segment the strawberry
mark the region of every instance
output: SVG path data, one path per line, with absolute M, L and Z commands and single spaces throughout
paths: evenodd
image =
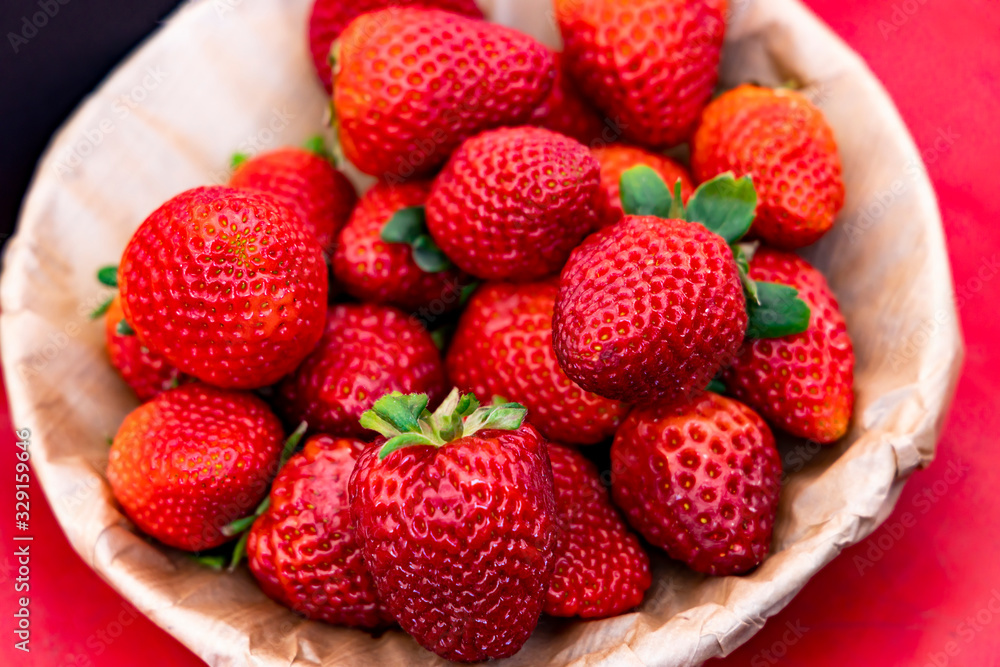
M 624 215 L 620 199 L 620 179 L 627 170 L 639 165 L 645 165 L 654 170 L 671 187 L 680 180 L 683 201 L 687 201 L 693 192 L 691 177 L 683 166 L 668 157 L 637 147 L 624 144 L 613 144 L 605 147 L 592 148 L 592 153 L 599 162 L 601 171 L 601 189 L 597 200 L 598 216 L 597 228 L 602 228 L 617 223 Z
M 554 53 L 556 68 L 556 78 L 548 96 L 534 111 L 529 123 L 563 134 L 589 146 L 605 143 L 606 123 L 598 111 L 583 97 L 570 77 L 565 73 L 562 53 Z M 614 139 L 614 133 L 609 131 L 607 140 Z
M 550 444 L 548 449 L 551 462 L 557 509 L 562 529 L 555 551 L 556 557 L 554 572 L 545 603 L 544 613 L 556 616 L 579 616 L 583 618 L 599 618 L 620 614 L 639 605 L 651 583 L 648 557 L 637 538 L 628 528 L 612 504 L 595 466 L 578 452 L 564 445 Z
M 332 93 L 331 53 L 333 44 L 347 25 L 354 19 L 362 14 L 387 8 L 396 8 L 409 5 L 428 7 L 435 7 L 475 18 L 482 18 L 482 14 L 473 0 L 314 0 L 310 14 L 308 28 L 309 47 L 317 74 L 327 92 Z
M 785 89 L 775 90 L 749 85 L 743 85 L 720 96 L 706 108 L 692 143 L 691 163 L 695 178 L 701 181 L 727 171 L 752 177 L 762 202 L 751 232 L 771 245 L 784 249 L 793 249 L 814 243 L 830 229 L 844 202 L 845 193 L 838 150 L 833 132 L 819 109 L 800 93 Z
M 520 127 L 489 131 L 467 141 L 452 157 L 435 182 L 426 207 L 427 224 L 433 238 L 448 257 L 469 274 L 491 280 L 532 280 L 559 271 L 574 248 L 592 227 L 595 218 L 593 203 L 599 189 L 599 165 L 584 146 L 575 140 L 542 128 Z
M 584 389 L 611 398 L 632 403 L 660 398 L 676 400 L 704 388 L 739 349 L 747 326 L 746 305 L 736 264 L 726 241 L 696 224 L 650 216 L 627 216 L 617 224 L 594 233 L 574 252 L 562 273 L 560 291 L 555 305 L 553 343 L 557 358 L 566 374 Z
M 627 140 L 658 148 L 668 147 L 686 141 L 694 130 L 700 113 L 709 100 L 716 83 L 725 27 L 724 11 L 720 3 L 701 0 L 555 0 L 556 16 L 565 46 L 564 53 L 567 68 L 586 96 L 620 127 Z
M 234 159 L 238 164 L 229 182 L 230 187 L 251 189 L 269 193 L 297 212 L 306 228 L 316 239 L 322 248 L 329 249 L 338 232 L 346 222 L 357 200 L 357 194 L 352 183 L 325 158 L 305 149 L 286 147 L 263 153 L 248 159 L 238 156 Z
M 653 545 L 665 549 L 672 558 L 682 561 L 696 571 L 713 575 L 741 574 L 759 565 L 767 555 L 777 512 L 781 472 L 781 460 L 768 427 L 755 412 L 733 400 L 708 392 L 682 403 L 659 402 L 634 408 L 618 432 L 611 449 L 613 498 L 631 524 Z
M 340 37 L 332 100 L 344 155 L 362 171 L 394 182 L 435 171 L 465 139 L 491 127 L 524 124 L 549 93 L 556 74 L 551 52 L 528 36 L 505 27 L 442 11 L 400 7 L 364 14 L 351 22 Z
M 842 437 L 848 428 L 853 406 L 853 379 L 854 357 L 852 343 L 836 299 L 822 274 L 802 259 L 791 253 L 760 248 L 750 262 L 750 276 L 756 280 L 766 280 L 796 288 L 800 298 L 810 306 L 811 314 L 808 331 L 775 339 L 748 341 L 723 377 L 730 394 L 757 410 L 773 425 L 795 435 L 823 443 L 830 443 Z
M 301 452 L 292 456 L 279 473 L 271 488 L 269 506 L 253 523 L 247 543 L 247 556 L 251 571 L 267 595 L 306 617 L 340 625 L 371 629 L 392 625 L 393 621 L 379 601 L 370 575 L 365 565 L 350 517 L 348 482 L 356 461 L 367 444 L 359 440 L 318 435 L 309 439 Z
M 449 660 L 470 662 L 507 657 L 517 652 L 535 628 L 543 606 L 553 566 L 558 526 L 546 441 L 523 420 L 526 410 L 514 403 L 481 408 L 470 393 L 460 397 L 456 389 L 433 415 L 426 411 L 427 396 L 394 394 L 379 399 L 361 423 L 383 434 L 359 459 L 349 485 L 351 515 L 380 598 L 404 630 L 424 647 Z
M 433 251 L 421 212 L 414 209 L 423 206 L 430 190 L 430 181 L 411 181 L 396 186 L 380 181 L 365 193 L 341 234 L 333 260 L 333 269 L 338 283 L 351 295 L 363 301 L 392 304 L 408 311 L 425 311 L 436 316 L 459 306 L 463 287 L 470 283 L 470 279 Z M 398 226 L 394 222 L 412 222 L 405 234 L 392 236 Z
M 628 411 L 628 405 L 586 392 L 568 378 L 558 365 L 552 346 L 552 318 L 558 287 L 555 279 L 543 282 L 525 284 L 489 283 L 476 291 L 462 316 L 448 352 L 446 363 L 448 376 L 460 389 L 471 391 L 484 401 L 498 396 L 519 402 L 528 408 L 530 423 L 549 439 L 576 444 L 593 444 L 612 436 Z
M 275 473 L 282 450 L 283 432 L 279 421 L 262 401 L 251 394 L 192 383 L 162 393 L 127 415 L 115 436 L 109 456 L 107 477 L 115 497 L 129 518 L 145 533 L 170 546 L 192 552 L 217 547 L 230 539 L 221 529 L 246 514 L 266 496 L 269 481 Z
M 331 306 L 322 338 L 316 348 L 295 371 L 281 382 L 277 389 L 276 404 L 290 423 L 307 422 L 312 432 L 334 433 L 357 437 L 371 436 L 358 422 L 364 411 L 370 408 L 375 400 L 392 391 L 428 393 L 434 401 L 439 400 L 445 394 L 445 379 L 442 361 L 430 335 L 420 324 L 395 308 L 370 304 L 358 305 L 345 304 Z
M 321 337 L 328 288 L 326 268 L 318 242 L 303 230 L 297 215 L 267 194 L 213 186 L 188 190 L 165 203 L 143 222 L 126 247 L 118 273 L 124 315 L 142 344 L 184 372 L 213 385 L 236 388 L 255 388 L 269 385 L 297 367 Z
M 105 321 L 106 348 L 112 365 L 142 402 L 148 401 L 163 392 L 178 385 L 187 378 L 161 356 L 150 351 L 132 333 L 123 333 L 120 324 L 124 318 L 119 297 L 116 293 L 106 312 Z

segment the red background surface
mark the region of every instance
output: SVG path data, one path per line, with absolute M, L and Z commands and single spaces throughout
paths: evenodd
M 710 665 L 737 666 L 911 665 L 925 667 L 1000 665 L 1000 510 L 997 438 L 1000 428 L 996 401 L 1000 391 L 1000 359 L 992 343 L 1000 332 L 1000 224 L 1000 198 L 996 194 L 1000 133 L 989 123 L 1000 118 L 1000 15 L 993 0 L 806 0 L 808 5 L 865 58 L 893 96 L 923 153 L 941 202 L 967 346 L 966 366 L 935 464 L 912 477 L 892 518 L 869 538 L 845 552 L 817 576 L 759 635 L 729 658 Z M 0 415 L 0 540 L 0 664 L 53 666 L 202 665 L 179 643 L 143 617 L 84 565 L 64 538 L 36 484 L 32 486 L 31 655 L 15 652 L 11 633 L 16 567 L 12 546 L 14 428 L 28 425 L 10 424 L 5 407 Z

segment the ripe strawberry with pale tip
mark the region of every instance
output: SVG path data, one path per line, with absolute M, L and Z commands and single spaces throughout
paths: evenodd
M 357 194 L 351 182 L 322 155 L 304 148 L 284 147 L 247 158 L 238 154 L 234 159 L 236 166 L 229 182 L 230 187 L 266 192 L 278 198 L 298 213 L 307 231 L 314 236 L 322 248 L 329 250 L 332 242 L 349 217 L 357 200 Z
M 379 399 L 361 423 L 383 435 L 359 458 L 349 486 L 352 519 L 381 600 L 401 625 L 420 645 L 449 660 L 470 662 L 507 657 L 517 652 L 532 633 L 541 614 L 553 568 L 558 522 L 546 441 L 524 421 L 525 409 L 515 403 L 481 407 L 470 393 L 460 397 L 456 389 L 431 415 L 426 396 L 393 394 Z
M 422 209 L 431 188 L 430 181 L 410 181 L 402 184 L 377 183 L 363 195 L 339 237 L 332 264 L 337 283 L 348 293 L 363 301 L 395 305 L 409 312 L 427 311 L 430 315 L 437 315 L 460 306 L 463 288 L 471 283 L 471 279 L 451 264 L 436 247 L 428 235 Z
M 447 375 L 460 389 L 472 392 L 485 401 L 497 396 L 523 404 L 529 411 L 529 422 L 549 439 L 574 444 L 594 444 L 612 436 L 630 408 L 627 404 L 603 398 L 582 389 L 568 378 L 558 365 L 552 345 L 552 318 L 558 287 L 557 280 L 551 279 L 543 282 L 522 284 L 489 283 L 479 288 L 471 298 L 460 320 L 446 358 Z
M 141 401 L 148 401 L 164 391 L 175 387 L 188 378 L 163 357 L 148 350 L 131 331 L 123 328 L 124 314 L 122 309 L 119 295 L 115 295 L 106 312 L 105 319 L 105 332 L 106 348 L 112 365 Z
M 332 80 L 331 59 L 332 47 L 342 32 L 352 20 L 365 13 L 388 8 L 400 7 L 409 5 L 447 10 L 473 18 L 482 18 L 482 14 L 473 0 L 315 0 L 310 13 L 308 29 L 309 48 L 317 74 L 329 94 L 333 89 Z
M 261 400 L 247 393 L 192 383 L 161 393 L 126 416 L 113 441 L 109 456 L 107 477 L 115 497 L 129 518 L 145 533 L 170 546 L 190 551 L 212 549 L 231 539 L 222 528 L 250 512 L 267 495 L 268 485 L 277 470 L 284 436 L 279 420 Z
M 534 111 L 529 124 L 564 134 L 588 146 L 615 139 L 615 132 L 592 105 L 582 96 L 573 80 L 566 74 L 562 53 L 555 53 L 556 71 L 556 79 L 548 96 Z
M 691 143 L 691 163 L 696 180 L 703 181 L 727 171 L 752 177 L 761 201 L 751 233 L 770 245 L 783 249 L 793 249 L 814 243 L 830 229 L 844 202 L 845 193 L 837 144 L 832 130 L 819 109 L 800 93 L 787 89 L 772 89 L 749 85 L 743 85 L 721 95 L 706 108 Z
M 778 338 L 748 341 L 723 377 L 729 393 L 755 409 L 774 426 L 792 434 L 822 443 L 833 443 L 846 433 L 853 409 L 853 371 L 855 358 L 849 333 L 835 296 L 820 272 L 794 254 L 761 247 L 751 258 L 749 272 L 752 279 L 786 285 L 796 289 L 799 297 L 810 307 L 811 317 L 806 331 Z
M 427 393 L 436 403 L 446 392 L 443 364 L 430 334 L 414 319 L 395 308 L 370 304 L 342 304 L 330 307 L 324 333 L 317 346 L 298 368 L 277 386 L 275 404 L 290 423 L 307 422 L 312 432 L 335 433 L 355 437 L 370 436 L 357 420 L 379 397 L 394 391 Z
M 269 505 L 253 524 L 247 542 L 247 557 L 251 572 L 268 596 L 304 616 L 334 624 L 370 629 L 391 625 L 395 622 L 379 601 L 375 587 L 364 561 L 351 519 L 348 498 L 348 483 L 356 461 L 367 445 L 361 440 L 320 435 L 309 438 L 301 452 L 292 456 L 282 468 L 271 487 Z
M 680 182 L 683 202 L 687 202 L 694 190 L 691 178 L 685 167 L 667 156 L 652 152 L 642 148 L 625 144 L 613 144 L 608 146 L 592 148 L 592 153 L 599 163 L 601 171 L 601 189 L 597 201 L 598 214 L 597 229 L 602 228 L 616 223 L 624 217 L 620 196 L 620 181 L 623 174 L 631 168 L 642 165 L 652 168 L 672 189 L 675 183 Z
M 124 314 L 142 344 L 184 372 L 215 386 L 250 389 L 270 385 L 297 367 L 321 337 L 328 290 L 327 271 L 320 246 L 293 211 L 265 193 L 213 186 L 196 188 L 177 195 L 152 213 L 140 226 L 127 245 L 117 274 Z
M 572 250 L 594 225 L 594 202 L 599 186 L 599 166 L 586 147 L 573 139 L 546 129 L 531 127 L 515 127 L 488 131 L 467 141 L 455 153 L 435 180 L 426 208 L 428 229 L 439 248 L 461 269 L 474 276 L 490 280 L 528 281 L 552 274 L 562 267 Z
M 551 443 L 548 448 L 552 469 L 557 509 L 561 525 L 553 577 L 548 590 L 544 612 L 550 615 L 600 618 L 621 614 L 639 605 L 651 583 L 648 557 L 638 539 L 629 529 L 611 502 L 608 491 L 602 483 L 596 466 L 577 451 L 567 446 Z
M 613 498 L 631 524 L 645 539 L 696 571 L 713 575 L 733 575 L 747 572 L 761 563 L 768 553 L 778 505 L 781 473 L 781 460 L 770 429 L 754 411 L 736 401 L 709 392 L 680 403 L 659 402 L 636 407 L 618 431 L 611 449 Z
M 397 181 L 434 172 L 464 140 L 489 128 L 526 123 L 550 90 L 556 74 L 552 53 L 532 38 L 509 28 L 438 10 L 396 7 L 361 15 L 347 26 L 335 48 L 333 104 L 340 141 L 345 157 L 365 173 Z
M 566 67 L 586 96 L 620 127 L 626 140 L 657 148 L 666 148 L 686 141 L 694 131 L 700 113 L 710 99 L 717 80 L 725 27 L 724 7 L 720 3 L 701 0 L 555 0 L 556 16 L 564 44 Z

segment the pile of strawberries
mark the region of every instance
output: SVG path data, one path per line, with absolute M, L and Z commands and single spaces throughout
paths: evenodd
M 829 444 L 846 434 L 852 411 L 853 344 L 824 276 L 793 252 L 828 232 L 845 198 L 836 143 L 821 113 L 801 93 L 745 85 L 714 95 L 725 26 L 725 0 L 555 0 L 565 51 L 557 55 L 522 33 L 484 21 L 471 0 L 316 0 L 308 34 L 320 77 L 331 92 L 338 152 L 379 182 L 360 197 L 322 148 L 284 148 L 238 160 L 229 185 L 199 187 L 171 198 L 139 225 L 118 264 L 98 276 L 119 291 L 104 308 L 109 359 L 144 403 L 125 418 L 110 450 L 107 478 L 124 512 L 145 534 L 212 564 L 244 558 L 267 596 L 310 618 L 369 630 L 398 625 L 424 647 L 452 661 L 476 661 L 516 654 L 545 614 L 600 619 L 639 607 L 651 582 L 649 554 L 658 550 L 708 576 L 746 574 L 766 559 L 776 518 L 782 469 L 771 428 Z

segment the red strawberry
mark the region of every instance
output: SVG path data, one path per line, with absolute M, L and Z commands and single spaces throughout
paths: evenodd
M 333 262 L 334 272 L 338 283 L 351 295 L 363 301 L 392 304 L 408 311 L 426 310 L 435 316 L 459 306 L 462 290 L 471 280 L 460 271 L 452 267 L 430 272 L 420 267 L 415 260 L 417 251 L 408 244 L 382 240 L 386 226 L 395 214 L 410 207 L 423 206 L 430 190 L 430 183 L 426 181 L 412 181 L 397 185 L 380 182 L 365 193 L 340 236 Z
M 620 223 L 596 232 L 574 251 L 562 273 L 560 291 L 555 305 L 553 343 L 557 357 L 565 373 L 583 388 L 606 397 L 631 402 L 656 399 L 677 400 L 705 388 L 719 370 L 737 354 L 747 326 L 746 305 L 736 263 L 726 241 L 697 224 L 648 216 L 626 216 Z
M 341 145 L 347 158 L 364 172 L 394 181 L 435 171 L 464 140 L 488 128 L 525 123 L 550 91 L 556 74 L 552 53 L 529 37 L 506 27 L 439 11 L 401 7 L 370 13 L 354 19 L 341 36 L 333 99 Z
M 176 386 L 185 379 L 184 375 L 161 356 L 151 352 L 141 343 L 135 335 L 122 333 L 119 327 L 124 318 L 119 295 L 115 295 L 106 313 L 105 322 L 106 347 L 112 365 L 140 400 L 144 402 L 167 390 Z
M 748 85 L 743 85 L 720 96 L 705 109 L 699 128 L 692 141 L 692 167 L 696 179 L 703 181 L 727 171 L 752 177 L 761 201 L 751 232 L 778 248 L 792 249 L 813 243 L 829 230 L 843 205 L 845 193 L 841 173 L 841 165 L 835 138 L 821 111 L 802 95 L 792 90 L 774 90 Z
M 382 601 L 401 625 L 422 646 L 449 660 L 469 662 L 507 657 L 516 653 L 534 630 L 544 603 L 554 561 L 553 552 L 558 530 L 552 479 L 545 440 L 531 427 L 522 423 L 526 411 L 515 403 L 480 409 L 471 394 L 460 398 L 456 389 L 433 415 L 426 412 L 427 396 L 390 395 L 378 401 L 363 423 L 385 435 L 366 450 L 358 461 L 350 483 L 351 514 L 369 568 Z
M 308 439 L 302 452 L 293 456 L 281 470 L 271 487 L 269 507 L 253 524 L 247 544 L 248 563 L 253 574 L 267 595 L 306 617 L 340 625 L 372 629 L 393 624 L 393 620 L 379 602 L 372 579 L 365 565 L 350 517 L 348 482 L 356 461 L 366 446 L 362 441 L 321 435 Z
M 554 273 L 562 267 L 572 250 L 592 227 L 595 217 L 593 205 L 599 186 L 599 165 L 582 143 L 540 127 L 505 128 L 484 133 L 464 143 L 437 178 L 427 204 L 427 223 L 431 234 L 442 251 L 467 273 L 484 279 L 528 281 Z
M 118 275 L 125 317 L 147 349 L 163 356 L 180 370 L 218 387 L 253 388 L 269 385 L 297 367 L 321 337 L 328 289 L 326 268 L 318 242 L 303 230 L 297 215 L 268 195 L 222 187 L 203 187 L 184 192 L 165 203 L 144 221 L 126 247 Z
M 708 392 L 683 403 L 660 402 L 635 408 L 618 431 L 611 451 L 613 498 L 631 523 L 652 545 L 665 549 L 671 557 L 686 563 L 695 571 L 715 575 L 731 575 L 745 572 L 759 565 L 768 553 L 777 510 L 782 463 L 767 425 L 752 410 L 733 400 Z
M 107 478 L 115 496 L 130 519 L 145 533 L 172 547 L 196 552 L 218 546 L 229 540 L 221 528 L 251 512 L 267 494 L 268 484 L 277 468 L 283 445 L 281 424 L 262 401 L 250 394 L 193 383 L 162 393 L 126 416 L 115 437 L 109 456 Z
M 477 290 L 462 316 L 448 352 L 446 363 L 449 378 L 461 389 L 471 391 L 483 400 L 498 396 L 519 402 L 528 408 L 530 422 L 549 439 L 576 444 L 592 444 L 611 437 L 628 412 L 628 405 L 586 392 L 568 378 L 558 365 L 552 346 L 552 316 L 559 285 L 554 279 L 545 282 L 528 284 L 490 283 Z
M 620 181 L 623 174 L 629 169 L 639 165 L 645 165 L 654 170 L 672 190 L 677 181 L 681 181 L 682 199 L 686 202 L 694 191 L 690 175 L 684 167 L 668 157 L 641 148 L 623 144 L 614 144 L 592 149 L 593 154 L 600 164 L 601 172 L 601 190 L 597 201 L 598 213 L 597 229 L 619 222 L 624 215 L 620 199 Z
M 311 431 L 362 437 L 370 434 L 357 421 L 378 398 L 393 391 L 429 393 L 435 402 L 445 394 L 445 380 L 442 361 L 430 334 L 417 322 L 395 308 L 370 304 L 358 305 L 337 305 L 330 308 L 324 334 L 317 347 L 294 372 L 278 386 L 277 405 L 290 422 L 306 421 Z
M 287 147 L 260 154 L 240 163 L 234 172 L 228 184 L 232 187 L 259 190 L 273 195 L 298 212 L 308 231 L 315 236 L 321 247 L 328 249 L 339 231 L 346 222 L 357 200 L 357 195 L 354 187 L 344 174 L 335 169 L 328 160 L 308 150 L 292 147 Z
M 636 536 L 630 531 L 611 503 L 607 490 L 601 482 L 597 467 L 572 448 L 552 443 L 549 447 L 558 515 L 562 529 L 557 547 L 554 573 L 547 595 L 544 612 L 556 616 L 579 616 L 585 618 L 599 618 L 620 614 L 639 605 L 651 583 L 648 558 Z
M 587 97 L 618 125 L 630 141 L 658 148 L 675 145 L 688 139 L 694 130 L 699 114 L 710 98 L 716 83 L 725 27 L 724 11 L 720 3 L 701 0 L 555 0 L 556 13 L 565 46 L 566 67 Z
M 852 343 L 835 297 L 821 273 L 795 254 L 760 248 L 750 262 L 750 278 L 796 287 L 799 297 L 810 307 L 811 315 L 808 331 L 780 338 L 747 341 L 733 365 L 723 376 L 729 392 L 758 411 L 773 425 L 795 435 L 823 443 L 833 442 L 843 436 L 848 427 L 853 407 L 853 379 L 854 357 Z
M 354 19 L 362 14 L 387 8 L 396 8 L 409 5 L 428 7 L 435 7 L 476 18 L 482 18 L 482 14 L 473 0 L 315 0 L 310 13 L 308 31 L 310 50 L 317 74 L 328 93 L 332 92 L 331 53 L 333 44 L 347 25 Z
M 548 97 L 534 111 L 529 123 L 569 136 L 588 146 L 612 140 L 616 137 L 609 127 L 607 140 L 605 135 L 606 124 L 599 112 L 581 95 L 572 79 L 565 73 L 561 53 L 555 53 L 556 71 L 556 78 Z

